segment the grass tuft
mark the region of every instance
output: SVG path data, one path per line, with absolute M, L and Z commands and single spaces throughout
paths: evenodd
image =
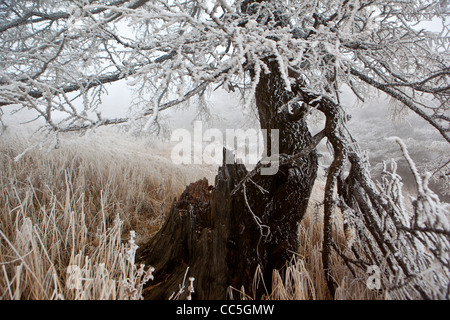
M 131 247 L 144 242 L 159 229 L 175 197 L 179 195 L 190 181 L 213 174 L 206 169 L 195 169 L 174 165 L 168 160 L 167 151 L 160 147 L 157 151 L 143 140 L 129 141 L 111 133 L 105 136 L 91 135 L 70 140 L 59 149 L 49 152 L 36 148 L 28 152 L 17 161 L 13 161 L 31 143 L 20 136 L 1 137 L 0 146 L 0 299 L 139 299 L 142 282 L 151 278 L 151 269 L 136 266 L 130 254 Z

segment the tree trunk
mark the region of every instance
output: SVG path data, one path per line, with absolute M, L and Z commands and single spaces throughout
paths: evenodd
M 144 290 L 144 298 L 149 299 L 166 299 L 179 291 L 179 286 L 184 283 L 189 284 L 188 277 L 195 277 L 193 299 L 226 299 L 229 286 L 238 290 L 242 289 L 253 298 L 260 298 L 265 291 L 262 285 L 257 288 L 253 286 L 253 279 L 258 266 L 262 274 L 265 285 L 270 292 L 273 269 L 280 269 L 298 248 L 298 230 L 299 224 L 306 211 L 309 198 L 317 174 L 317 156 L 314 150 L 308 155 L 287 164 L 280 165 L 277 173 L 273 175 L 256 175 L 232 195 L 232 191 L 248 172 L 243 164 L 238 164 L 227 161 L 219 168 L 214 187 L 210 186 L 205 178 L 188 186 L 178 201 L 174 203 L 164 226 L 148 243 L 138 250 L 137 261 L 155 267 L 155 279 Z M 279 153 L 286 155 L 296 154 L 312 143 L 312 139 L 302 115 L 279 111 L 293 95 L 284 89 L 284 83 L 275 60 L 268 60 L 267 64 L 271 70 L 270 74 L 261 75 L 256 92 L 256 101 L 262 129 L 269 129 L 268 138 L 272 129 L 279 129 Z M 224 151 L 224 160 L 234 156 Z M 187 294 L 186 290 L 179 298 L 185 298 Z

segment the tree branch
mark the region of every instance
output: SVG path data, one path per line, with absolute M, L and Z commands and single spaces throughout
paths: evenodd
M 450 136 L 446 129 L 442 127 L 434 121 L 433 116 L 428 115 L 421 109 L 415 105 L 415 103 L 397 91 L 396 91 L 389 85 L 378 82 L 372 78 L 365 74 L 364 74 L 351 67 L 350 72 L 366 83 L 386 93 L 393 98 L 401 102 L 414 112 L 425 120 L 431 125 L 438 130 L 438 131 L 446 141 L 450 143 Z

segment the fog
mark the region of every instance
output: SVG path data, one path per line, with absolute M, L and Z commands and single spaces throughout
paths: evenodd
M 351 117 L 347 125 L 349 131 L 358 142 L 362 150 L 367 151 L 374 177 L 378 178 L 382 168 L 382 162 L 394 159 L 399 163 L 398 172 L 402 177 L 406 190 L 412 192 L 415 187 L 412 175 L 396 143 L 385 138 L 394 136 L 400 137 L 405 143 L 413 160 L 421 171 L 432 170 L 438 165 L 439 159 L 450 158 L 450 148 L 438 132 L 429 125 L 421 118 L 410 111 L 396 109 L 384 95 L 377 96 L 363 103 L 356 101 L 355 97 L 344 88 L 341 98 L 342 105 Z M 179 106 L 161 113 L 159 119 L 160 128 L 159 137 L 165 144 L 170 144 L 170 137 L 173 130 L 181 128 L 192 130 L 194 121 L 198 120 L 202 121 L 203 130 L 210 128 L 216 128 L 225 133 L 225 129 L 258 129 L 256 110 L 242 110 L 243 101 L 239 92 L 229 93 L 219 89 L 209 93 L 205 99 L 206 104 L 194 99 L 187 105 Z M 103 119 L 127 116 L 130 112 L 129 107 L 136 101 L 131 89 L 124 80 L 112 85 L 106 86 L 107 94 L 103 96 L 100 109 Z M 30 135 L 44 122 L 40 119 L 33 121 L 36 117 L 36 113 L 31 110 L 23 110 L 12 114 L 13 106 L 3 107 L 2 121 L 9 133 L 20 132 Z M 324 169 L 331 159 L 325 141 L 319 145 L 321 169 L 318 174 L 325 174 Z M 450 196 L 445 194 L 449 187 L 433 179 L 431 186 L 443 201 L 450 202 Z M 313 115 L 310 120 L 310 128 L 313 133 L 319 131 L 323 125 L 323 120 Z M 133 136 L 142 135 L 150 140 L 154 139 L 151 134 L 132 129 Z

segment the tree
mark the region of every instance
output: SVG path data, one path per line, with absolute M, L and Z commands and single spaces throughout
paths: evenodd
M 449 263 L 449 234 L 443 207 L 417 174 L 419 195 L 412 219 L 405 217 L 396 172 L 386 173 L 390 178 L 377 185 L 373 182 L 363 156 L 345 125 L 349 118 L 341 104 L 340 93 L 345 85 L 362 101 L 372 90 L 383 92 L 402 107 L 411 110 L 439 132 L 445 141 L 450 142 L 448 108 L 449 91 L 448 6 L 446 0 L 320 0 L 312 1 L 290 0 L 279 1 L 261 0 L 89 0 L 67 1 L 40 0 L 32 1 L 2 0 L 0 4 L 1 69 L 0 74 L 0 106 L 15 105 L 19 108 L 32 108 L 45 120 L 48 137 L 57 142 L 60 134 L 105 126 L 139 122 L 145 129 L 157 124 L 159 112 L 205 94 L 208 88 L 240 89 L 255 102 L 261 129 L 280 129 L 279 151 L 281 158 L 278 174 L 271 176 L 261 176 L 262 162 L 250 173 L 238 165 L 223 165 L 212 193 L 200 182 L 191 187 L 174 206 L 165 227 L 177 233 L 183 243 L 194 239 L 193 232 L 221 235 L 214 244 L 222 247 L 214 251 L 210 241 L 203 238 L 200 253 L 222 262 L 220 271 L 227 271 L 220 283 L 240 285 L 251 291 L 251 274 L 258 265 L 269 280 L 272 268 L 280 268 L 298 244 L 296 227 L 304 214 L 316 175 L 318 162 L 315 150 L 318 143 L 326 137 L 332 149 L 333 160 L 328 170 L 324 196 L 324 222 L 323 261 L 328 288 L 333 295 L 334 285 L 329 259 L 332 250 L 336 250 L 351 268 L 382 264 L 387 261 L 386 276 L 396 275 L 396 297 L 448 297 Z M 128 79 L 136 86 L 141 98 L 132 117 L 104 119 L 98 109 L 106 84 Z M 337 206 L 345 213 L 348 228 L 353 229 L 358 240 L 349 254 L 342 253 L 332 239 L 332 217 Z M 220 231 L 212 227 L 213 209 L 219 203 L 223 204 L 222 212 L 229 215 L 229 229 Z M 306 121 L 313 111 L 323 114 L 326 119 L 324 130 L 312 137 Z M 190 221 L 199 227 L 190 229 L 176 223 L 176 214 L 193 207 L 190 217 L 204 217 L 203 221 Z M 444 271 L 431 271 L 435 287 L 425 290 L 419 284 L 424 270 L 428 270 L 435 260 Z M 154 263 L 152 256 L 161 258 L 166 248 L 152 249 L 154 242 L 141 251 L 143 260 Z M 431 20 L 443 24 L 440 33 L 420 29 L 418 25 L 422 20 Z M 167 262 L 196 262 L 174 249 L 179 255 L 166 258 Z M 173 279 L 181 280 L 184 275 L 169 268 L 158 277 L 167 277 L 172 271 Z M 211 283 L 211 274 L 198 271 L 197 282 Z M 237 232 L 239 226 L 247 228 L 244 236 Z M 66 115 L 61 121 L 53 116 L 61 113 Z M 212 293 L 205 289 L 203 298 Z

